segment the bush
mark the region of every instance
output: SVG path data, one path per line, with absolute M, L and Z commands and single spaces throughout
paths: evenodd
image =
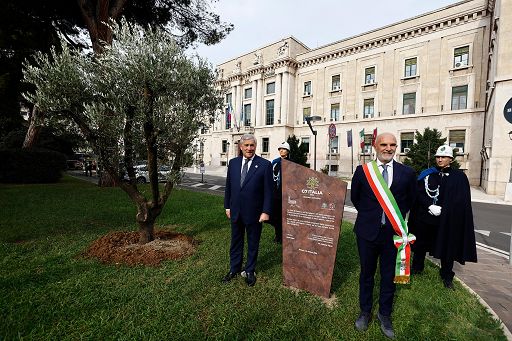
M 66 168 L 66 157 L 64 154 L 54 151 L 42 149 L 33 149 L 31 150 L 17 149 L 0 150 L 0 183 L 51 183 L 56 182 L 62 177 L 62 173 Z

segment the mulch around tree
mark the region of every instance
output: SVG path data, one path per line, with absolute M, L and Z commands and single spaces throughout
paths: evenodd
M 140 265 L 155 266 L 166 260 L 177 260 L 192 255 L 196 250 L 199 243 L 191 237 L 176 232 L 159 230 L 161 231 L 155 231 L 155 240 L 145 244 L 139 244 L 139 232 L 112 232 L 94 241 L 82 255 L 87 258 L 95 258 L 106 264 L 122 264 L 130 266 Z

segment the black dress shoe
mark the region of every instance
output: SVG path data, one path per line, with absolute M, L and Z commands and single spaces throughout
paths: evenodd
M 385 336 L 391 339 L 395 338 L 394 330 L 393 329 L 391 320 L 389 316 L 384 316 L 379 313 L 378 313 L 377 317 L 380 322 L 380 326 L 382 331 Z
M 245 280 L 247 284 L 247 285 L 251 287 L 255 285 L 256 281 L 256 277 L 254 273 L 252 272 L 248 272 L 247 271 Z
M 227 283 L 237 276 L 238 274 L 238 272 L 229 272 L 223 277 L 222 281 L 223 283 Z
M 367 330 L 369 321 L 370 319 L 370 313 L 366 312 L 361 312 L 358 318 L 355 322 L 355 326 L 358 331 L 363 331 Z
M 454 281 L 450 280 L 443 279 L 443 281 L 444 287 L 452 290 L 455 290 L 453 283 L 453 282 Z

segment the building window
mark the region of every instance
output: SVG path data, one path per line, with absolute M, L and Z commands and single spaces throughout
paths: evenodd
M 265 124 L 268 125 L 273 125 L 274 123 L 274 100 L 267 100 L 266 103 L 266 117 Z
M 333 137 L 335 138 L 330 139 L 330 153 L 338 154 L 338 136 Z
M 467 107 L 467 97 L 468 87 L 466 84 L 465 86 L 461 86 L 455 87 L 452 88 L 452 95 L 451 110 L 455 110 L 466 109 Z
M 400 134 L 400 152 L 403 153 L 407 154 L 412 146 L 414 142 L 414 133 L 412 132 L 405 132 Z
M 306 117 L 310 117 L 311 115 L 311 107 L 307 107 L 303 108 L 303 123 L 306 122 Z
M 463 66 L 467 66 L 469 63 L 469 46 L 465 46 L 463 47 L 455 48 L 454 53 L 454 68 L 462 67 Z
M 331 86 L 331 90 L 333 91 L 337 91 L 341 89 L 340 76 L 341 75 L 333 75 L 332 77 Z
M 310 138 L 308 137 L 302 137 L 300 146 L 304 146 L 304 150 L 308 153 L 310 152 L 310 147 L 309 149 L 310 143 Z
M 304 83 L 304 96 L 310 96 L 312 93 L 312 83 L 311 81 L 307 81 L 305 82 Z
M 417 72 L 417 59 L 416 57 L 414 58 L 406 59 L 405 62 L 405 69 L 404 76 L 407 77 L 411 77 L 416 76 Z
M 262 137 L 262 153 L 268 153 L 269 151 L 269 139 L 268 137 L 264 137 L 263 139 Z
M 222 153 L 227 153 L 228 147 L 227 140 L 222 140 Z
M 330 116 L 330 120 L 333 121 L 338 121 L 339 119 L 340 108 L 340 104 L 338 103 L 334 104 L 331 104 Z
M 364 143 L 363 150 L 363 154 L 371 154 L 372 146 L 373 134 L 365 134 L 364 137 Z
M 403 94 L 403 115 L 415 114 L 416 98 L 416 93 L 405 93 L 407 94 Z
M 226 93 L 226 105 L 232 105 L 232 93 L 228 93 L 227 95 Z
M 375 67 L 370 67 L 365 69 L 365 84 L 374 84 L 375 82 Z
M 449 146 L 453 148 L 456 154 L 463 154 L 465 149 L 465 130 L 450 130 L 449 133 Z
M 250 126 L 251 124 L 251 104 L 245 104 L 243 110 L 243 121 L 244 126 Z
M 364 102 L 364 108 L 363 117 L 366 118 L 373 118 L 374 116 L 374 99 L 372 98 L 370 99 L 365 99 Z
M 333 172 L 337 172 L 339 168 L 338 165 L 330 165 L 330 171 Z
M 266 84 L 266 94 L 274 94 L 275 92 L 275 82 L 270 82 Z
M 244 91 L 244 99 L 251 99 L 252 97 L 252 88 L 246 88 Z

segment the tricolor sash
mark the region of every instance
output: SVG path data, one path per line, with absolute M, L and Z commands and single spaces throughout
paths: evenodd
M 367 180 L 373 192 L 384 211 L 392 226 L 396 234 L 393 237 L 394 243 L 398 250 L 395 268 L 395 274 L 394 283 L 408 284 L 410 280 L 410 261 L 411 253 L 410 246 L 417 238 L 413 235 L 408 233 L 408 229 L 407 224 L 403 217 L 394 197 L 378 168 L 376 161 L 372 161 L 362 166 L 364 172 Z

